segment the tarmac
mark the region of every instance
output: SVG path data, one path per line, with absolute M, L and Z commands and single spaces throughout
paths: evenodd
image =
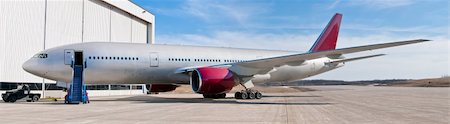
M 215 123 L 268 123 L 291 124 L 326 124 L 333 123 L 342 124 L 381 123 L 409 124 L 413 123 L 428 124 L 450 124 L 450 88 L 402 87 L 346 86 L 311 86 L 307 87 L 317 91 L 278 93 L 264 93 L 263 99 L 257 100 L 235 100 L 232 93 L 228 94 L 226 99 L 203 99 L 200 94 L 176 94 L 172 93 L 132 96 L 96 97 L 92 97 L 90 104 L 69 105 L 59 101 L 43 101 L 31 103 L 25 102 L 8 103 L 0 102 L 0 123 L 83 123 L 196 123 L 204 123 L 208 124 Z

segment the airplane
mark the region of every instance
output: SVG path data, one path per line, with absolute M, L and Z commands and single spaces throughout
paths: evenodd
M 418 43 L 429 41 L 425 39 L 419 39 L 386 43 L 344 48 L 336 49 L 337 40 L 341 22 L 342 14 L 336 13 L 332 18 L 308 52 L 303 53 L 296 51 L 264 50 L 252 49 L 197 46 L 150 44 L 116 43 L 108 42 L 90 42 L 73 44 L 47 49 L 38 53 L 28 60 L 23 65 L 23 69 L 28 72 L 37 76 L 59 82 L 72 82 L 72 70 L 71 66 L 72 62 L 83 64 L 85 66 L 84 75 L 84 81 L 87 83 L 98 84 L 149 84 L 153 86 L 151 89 L 161 92 L 175 90 L 170 86 L 185 85 L 191 85 L 192 89 L 195 93 L 203 94 L 203 98 L 225 98 L 227 93 L 235 86 L 242 85 L 245 89 L 234 94 L 235 99 L 260 99 L 263 94 L 253 88 L 255 83 L 278 82 L 287 82 L 296 81 L 342 67 L 348 62 L 358 60 L 381 56 L 386 54 L 379 54 L 350 58 L 346 58 L 342 55 L 346 54 L 378 49 Z

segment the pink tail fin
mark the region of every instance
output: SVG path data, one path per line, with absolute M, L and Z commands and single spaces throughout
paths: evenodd
M 338 36 L 339 32 L 340 25 L 342 17 L 342 14 L 338 13 L 336 13 L 330 21 L 326 27 L 316 41 L 309 51 L 310 52 L 317 52 L 330 50 L 334 50 L 336 46 Z

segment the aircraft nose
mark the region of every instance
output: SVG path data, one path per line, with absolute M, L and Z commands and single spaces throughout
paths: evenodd
M 22 66 L 23 69 L 28 72 L 33 74 L 37 74 L 38 72 L 38 70 L 36 62 L 31 59 L 30 59 L 26 61 Z

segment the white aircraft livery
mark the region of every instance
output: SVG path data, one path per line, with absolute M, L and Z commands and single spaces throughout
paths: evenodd
M 342 14 L 336 13 L 307 53 L 302 53 L 295 51 L 262 50 L 252 49 L 175 45 L 143 44 L 100 42 L 91 42 L 66 45 L 48 49 L 38 53 L 23 64 L 23 69 L 28 72 L 34 75 L 59 82 L 72 82 L 73 72 L 72 65 L 83 65 L 84 69 L 84 83 L 103 84 L 150 84 L 155 92 L 161 92 L 174 90 L 173 86 L 184 85 L 191 85 L 194 92 L 201 94 L 206 98 L 224 98 L 226 93 L 230 92 L 232 88 L 238 85 L 242 85 L 246 89 L 235 93 L 235 98 L 240 99 L 259 99 L 263 96 L 259 91 L 252 89 L 254 83 L 277 82 L 287 82 L 299 80 L 335 69 L 343 66 L 346 62 L 385 55 L 383 54 L 371 55 L 352 58 L 344 58 L 344 54 L 424 42 L 430 40 L 420 39 L 362 46 L 353 47 L 347 48 L 335 49 L 339 31 Z

